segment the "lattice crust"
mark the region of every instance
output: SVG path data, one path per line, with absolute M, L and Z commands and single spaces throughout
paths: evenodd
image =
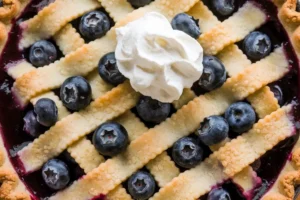
M 84 169 L 86 173 L 96 167 L 105 160 L 101 155 L 100 156 L 94 147 L 90 142 L 84 138 L 79 141 L 73 144 L 68 149 L 69 152 L 79 165 L 80 167 Z M 150 163 L 148 168 L 152 173 L 157 180 L 160 186 L 162 186 L 178 175 L 179 171 L 175 165 L 171 160 L 167 154 L 164 154 L 151 161 L 156 163 L 154 165 Z M 146 131 L 144 126 L 141 122 L 134 120 L 133 115 L 125 114 L 120 117 L 120 123 L 124 125 L 129 132 L 130 139 L 135 139 L 138 135 Z M 92 80 L 89 81 L 94 91 L 98 91 L 92 95 L 96 98 L 108 91 L 113 87 L 109 85 L 102 81 L 97 72 L 90 75 L 95 75 L 95 81 L 93 76 Z M 130 196 L 123 191 L 126 191 L 121 189 L 109 195 L 114 199 L 118 199 L 118 195 L 124 198 L 125 195 L 130 200 Z M 64 47 L 64 44 L 66 44 L 69 38 L 65 37 L 55 37 L 54 38 L 59 47 Z M 23 71 L 21 66 L 10 68 L 12 73 L 19 75 L 13 78 L 16 78 L 21 75 Z M 74 30 L 69 24 L 64 28 L 68 30 L 71 38 L 78 35 Z M 26 63 L 27 71 L 36 69 L 28 63 Z M 164 173 L 164 171 L 161 171 L 162 167 L 168 167 L 169 173 Z M 102 90 L 102 93 L 99 93 L 99 88 L 103 88 L 104 85 L 105 90 Z M 73 44 L 69 50 L 71 51 L 76 48 Z M 54 96 L 46 96 L 52 98 L 58 99 Z M 61 107 L 59 106 L 58 107 L 59 113 Z M 55 35 L 59 35 L 62 31 L 61 31 Z M 57 104 L 61 106 L 61 101 Z M 131 122 L 131 128 L 130 126 L 128 122 Z M 61 108 L 66 109 L 64 107 Z
M 217 115 L 222 114 L 229 105 L 233 102 L 244 98 L 265 85 L 282 77 L 288 70 L 288 64 L 283 52 L 282 48 L 279 48 L 267 58 L 254 64 L 243 72 L 232 78 L 229 78 L 225 84 L 219 89 L 200 97 L 196 98 L 187 105 L 182 107 L 177 113 L 167 120 L 154 128 L 145 133 L 130 144 L 125 152 L 107 161 L 65 190 L 58 193 L 49 199 L 71 198 L 74 195 L 81 199 L 87 199 L 100 194 L 106 194 L 127 178 L 133 173 L 170 146 L 180 138 L 194 131 L 205 117 L 212 115 Z M 276 54 L 281 57 L 281 62 L 277 61 Z M 261 74 L 268 74 L 267 77 L 261 76 Z M 159 137 L 160 140 L 154 139 Z M 125 169 L 123 166 L 127 166 Z M 102 184 L 104 182 L 107 184 Z
M 213 153 L 211 156 L 196 167 L 181 174 L 169 183 L 151 198 L 151 200 L 160 200 L 173 198 L 172 200 L 190 200 L 195 199 L 210 191 L 211 187 L 223 181 L 236 174 L 236 172 L 227 174 L 229 168 L 223 165 L 226 163 L 230 163 L 238 158 L 242 158 L 240 156 L 249 158 L 252 161 L 264 154 L 266 151 L 274 146 L 274 141 L 279 142 L 295 133 L 295 128 L 289 118 L 289 113 L 291 109 L 291 106 L 287 106 L 274 112 L 258 122 L 249 132 L 242 135 L 228 143 L 218 151 Z M 251 163 L 245 162 L 244 164 L 236 163 L 236 165 L 243 169 Z M 243 148 L 239 148 L 242 144 L 253 148 L 253 152 Z M 224 154 L 228 152 L 234 153 L 225 158 Z M 277 128 L 275 132 L 270 130 L 273 126 Z M 260 138 L 259 142 L 255 139 L 256 137 Z
M 217 156 L 218 160 L 221 162 L 225 169 L 224 171 L 227 175 L 231 177 L 235 174 L 240 171 L 246 166 L 250 164 L 281 141 L 295 133 L 293 126 L 291 121 L 286 117 L 291 108 L 285 110 L 279 110 L 276 114 L 270 115 L 261 120 L 255 125 L 253 129 L 246 134 L 235 139 L 228 143 L 218 151 Z M 284 114 L 285 118 L 282 117 Z
M 128 1 L 120 0 L 98 0 L 102 3 L 101 4 L 106 10 L 112 18 L 113 18 L 115 22 L 124 19 L 128 13 L 130 13 L 134 11 L 134 10 Z
M 67 78 L 74 75 L 85 75 L 90 72 L 96 67 L 99 60 L 104 54 L 113 51 L 116 44 L 114 32 L 114 27 L 106 36 L 102 38 L 83 46 L 76 51 L 71 53 L 64 58 L 57 62 L 48 66 L 38 69 L 34 72 L 30 72 L 17 79 L 14 86 L 14 90 L 16 94 L 20 99 L 21 102 L 26 103 L 29 99 L 42 92 L 56 88 Z M 180 2 L 180 6 L 175 7 L 179 2 L 174 3 L 163 0 L 158 0 L 147 6 L 130 13 L 125 19 L 120 22 L 118 22 L 116 26 L 121 26 L 141 16 L 146 12 L 155 11 L 165 13 L 169 19 L 182 9 L 189 9 L 194 4 L 196 0 L 193 0 Z M 47 78 L 49 74 L 53 74 L 51 80 Z M 81 68 L 82 63 L 84 63 L 85 67 Z
M 199 26 L 203 32 L 207 32 L 221 23 L 217 18 L 218 17 L 214 16 L 212 12 L 207 8 L 202 1 L 200 1 L 192 7 L 187 13 L 188 14 L 192 16 L 196 19 L 199 19 Z
M 128 82 L 120 85 L 109 92 L 105 95 L 97 99 L 86 109 L 77 113 L 74 113 L 64 118 L 58 122 L 48 131 L 22 150 L 19 153 L 20 158 L 24 165 L 25 171 L 28 172 L 39 168 L 46 161 L 62 152 L 66 147 L 85 135 L 94 130 L 98 125 L 119 115 L 132 108 L 136 103 L 139 96 L 130 86 Z
M 67 23 L 89 11 L 95 10 L 100 7 L 100 3 L 95 0 L 87 0 L 83 1 L 79 0 L 59 0 L 47 6 L 34 17 L 22 23 L 21 22 L 21 26 L 24 30 L 22 39 L 20 42 L 20 47 L 24 48 L 28 47 L 35 42 L 41 39 L 46 39 L 52 36 L 62 28 Z M 57 10 L 63 10 L 63 12 L 57 12 Z M 69 9 L 63 9 L 67 7 Z
M 238 185 L 242 190 L 244 195 L 249 194 L 249 192 L 253 192 L 254 188 L 261 183 L 261 181 L 260 177 L 258 177 L 256 172 L 255 172 L 251 166 L 248 166 L 245 168 L 240 172 L 234 175 L 234 177 L 232 177 L 232 181 Z
M 221 60 L 224 65 L 229 76 L 234 76 L 241 72 L 252 63 L 242 52 L 236 45 L 230 45 L 221 51 L 217 56 Z M 209 31 L 215 26 L 221 23 L 205 5 L 200 1 L 187 13 L 199 20 L 199 25 L 201 29 L 204 33 Z M 256 174 L 251 167 L 247 167 L 241 172 L 236 175 L 233 179 L 234 183 L 238 185 L 242 188 L 244 193 L 251 191 L 256 185 L 257 181 L 253 180 L 258 179 Z M 219 144 L 210 147 L 211 151 L 215 151 L 231 140 L 227 139 Z M 261 104 L 255 104 L 254 106 L 261 110 L 265 107 L 264 102 L 259 103 Z M 252 94 L 253 101 L 260 99 L 260 95 Z M 267 99 L 271 102 L 277 102 L 276 98 L 272 99 Z M 269 114 L 278 109 L 277 108 L 273 110 L 269 109 Z
M 107 92 L 111 90 L 113 87 L 113 86 L 104 81 L 99 75 L 98 70 L 95 70 L 87 76 L 87 78 L 91 86 L 93 92 L 92 95 L 93 99 L 95 99 L 103 95 Z
M 202 34 L 199 38 L 199 42 L 200 42 L 203 48 L 205 53 L 211 55 L 215 55 L 225 47 L 241 40 L 250 32 L 254 30 L 260 26 L 265 22 L 267 18 L 266 14 L 251 2 L 247 2 L 244 6 L 240 8 L 238 12 L 237 12 L 232 16 L 220 24 L 216 26 L 206 33 Z
M 224 65 L 227 71 L 230 76 L 233 76 L 239 73 L 248 67 L 250 62 L 242 52 L 236 45 L 231 45 L 226 48 L 219 53 L 218 56 Z M 275 98 L 273 93 L 268 86 L 266 86 L 247 98 L 247 99 L 252 105 L 260 118 L 262 118 L 279 108 L 278 100 Z M 270 102 L 268 104 L 264 103 L 266 102 Z
M 62 52 L 63 52 L 64 56 L 84 45 L 84 41 L 81 37 L 79 33 L 78 34 L 76 30 L 71 24 L 67 24 L 66 26 L 62 28 L 59 32 L 54 35 L 54 39 Z
M 22 60 L 17 63 L 12 64 L 8 66 L 7 67 L 7 73 L 14 79 L 16 79 L 29 72 L 36 69 L 36 68 L 32 66 L 33 65 L 29 63 L 25 60 Z
M 187 89 L 187 88 L 183 90 L 183 93 L 179 99 L 173 102 L 174 107 L 178 110 L 179 109 L 183 106 L 187 104 L 189 101 L 193 100 L 196 96 L 196 95 L 191 89 Z
M 159 180 L 158 182 L 160 187 L 162 187 L 174 177 L 178 175 L 179 171 L 178 170 L 174 164 L 167 155 L 168 154 L 164 153 L 155 158 L 154 160 L 148 163 L 147 167 L 150 171 L 154 175 L 156 180 L 158 179 L 157 174 L 159 175 L 163 175 L 162 171 L 163 171 L 165 165 L 167 169 L 168 168 L 174 166 L 173 170 L 175 170 L 173 174 L 169 176 L 169 179 L 162 184 L 161 185 Z M 94 88 L 103 88 L 103 91 L 98 93 L 98 96 L 99 96 L 103 95 L 106 91 L 110 90 L 112 86 L 107 85 L 109 84 L 104 84 L 104 88 L 100 78 L 96 78 L 95 75 L 100 76 L 96 73 L 91 73 L 89 77 L 92 87 L 95 86 Z M 253 186 L 247 184 L 250 182 L 246 181 L 243 185 L 243 180 L 245 180 L 245 177 L 251 177 L 255 176 L 255 175 L 250 167 L 247 167 L 237 175 L 233 178 L 242 183 L 242 187 L 245 188 L 249 187 L 249 189 Z M 107 198 L 110 199 L 131 199 L 131 198 L 122 187 L 118 187 L 117 188 L 113 190 L 108 194 Z M 174 102 L 175 107 L 179 108 L 195 97 L 195 95 L 192 91 L 187 89 L 184 93 L 180 100 L 176 102 Z M 84 141 L 84 145 L 80 147 L 76 148 L 71 151 L 72 152 L 77 150 L 78 151 L 77 153 L 83 155 L 78 150 L 84 148 L 90 147 L 92 148 L 88 150 L 95 150 L 92 144 L 88 141 L 89 143 L 90 144 L 86 143 L 87 140 L 82 140 L 77 143 Z M 115 5 L 116 7 L 118 3 L 118 0 L 114 1 L 105 1 L 106 5 L 101 4 L 107 9 L 108 8 L 112 10 L 113 10 Z M 237 48 L 235 49 L 228 50 L 228 52 L 233 52 L 237 50 L 240 51 L 234 44 L 226 48 Z M 249 65 L 250 63 L 248 65 L 244 64 L 240 64 L 240 66 L 239 67 L 237 63 L 235 63 L 239 68 L 241 72 L 245 67 Z M 115 14 L 114 19 L 117 19 L 117 17 L 124 18 L 119 16 L 122 14 L 124 17 L 126 13 L 121 13 L 119 14 Z M 24 72 L 20 72 L 19 75 L 25 72 L 31 71 L 29 69 L 29 68 L 24 67 Z M 132 140 L 137 138 L 142 132 L 141 133 L 137 133 Z M 265 92 L 261 92 L 261 94 L 258 90 L 257 94 L 265 95 Z M 230 57 L 238 55 L 245 55 L 241 54 L 232 54 Z M 273 94 L 273 99 L 269 95 L 269 100 L 273 100 L 275 99 Z M 72 36 L 78 33 L 75 32 L 71 32 Z M 198 8 L 196 9 L 197 5 L 193 8 L 196 12 Z M 270 88 L 266 87 L 262 89 L 260 90 L 265 90 Z M 214 26 L 212 21 L 210 29 Z M 78 160 L 78 155 L 76 156 L 76 152 L 74 155 Z M 154 169 L 151 170 L 151 163 L 154 168 Z M 86 158 L 81 160 L 84 161 L 82 162 L 86 161 Z M 217 21 L 216 25 L 221 23 Z M 113 13 L 115 12 L 111 12 L 108 9 L 109 13 Z M 230 65 L 234 64 L 229 61 Z M 62 44 L 58 46 L 64 46 L 64 44 Z M 232 70 L 236 70 L 233 66 Z M 227 69 L 229 73 L 232 71 Z M 260 96 L 258 95 L 254 95 L 254 94 L 251 96 Z M 124 118 L 120 115 L 120 119 Z M 98 157 L 102 157 L 98 153 Z M 13 75 L 17 72 L 13 72 L 12 75 Z M 97 95 L 92 94 L 95 96 L 93 97 L 97 97 Z M 261 105 L 257 104 L 258 108 Z M 37 101 L 34 99 L 32 99 L 32 101 Z M 92 168 L 93 167 L 90 167 L 90 168 L 89 172 Z M 244 61 L 241 58 L 240 61 Z M 271 93 L 270 89 L 269 91 L 266 91 Z M 156 164 L 152 164 L 153 161 Z M 64 39 L 67 41 L 68 38 Z M 221 54 L 217 55 L 220 57 Z M 207 22 L 207 27 L 209 26 Z M 237 71 L 234 75 L 238 73 Z M 71 146 L 68 150 L 72 148 Z M 18 75 L 15 75 L 17 78 Z M 138 14 L 139 16 L 139 12 L 137 12 Z M 208 12 L 205 14 L 209 14 Z M 59 38 L 57 37 L 55 36 L 55 38 Z M 82 45 L 78 45 L 78 47 L 80 46 Z M 276 101 L 276 105 L 278 105 L 277 103 Z M 269 112 L 272 110 L 271 108 Z M 267 113 L 268 111 L 264 112 Z M 247 58 L 246 61 L 248 61 Z M 52 97 L 51 94 L 50 97 Z M 275 109 L 275 107 L 272 108 Z M 163 178 L 165 178 L 164 175 Z M 202 10 L 205 11 L 207 10 Z M 74 146 L 76 145 L 71 145 Z
M 278 103 L 278 101 L 275 97 L 273 92 L 271 91 L 269 87 L 266 86 L 258 91 L 252 95 L 249 96 L 248 99 L 251 103 L 259 117 L 259 118 L 263 118 L 267 115 L 276 110 L 280 107 Z M 264 102 L 268 102 L 267 104 Z
M 23 184 L 21 184 L 17 174 L 13 171 L 13 167 L 8 159 L 8 155 L 6 153 L 3 142 L 2 143 L 2 138 L 0 138 L 0 198 L 2 200 L 30 200 L 29 194 L 27 193 L 25 188 Z M 0 132 L 0 137 L 1 137 L 2 132 L 1 134 Z

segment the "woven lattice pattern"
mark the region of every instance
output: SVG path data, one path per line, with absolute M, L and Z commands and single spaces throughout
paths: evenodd
M 216 17 L 202 1 L 192 0 L 157 0 L 145 7 L 134 10 L 126 0 L 85 0 L 84 5 L 68 0 L 58 0 L 45 8 L 36 16 L 22 23 L 22 26 L 26 27 L 20 47 L 27 47 L 38 40 L 52 37 L 65 56 L 58 61 L 45 67 L 36 69 L 29 63 L 24 61 L 9 69 L 8 73 L 15 79 L 14 90 L 22 104 L 33 103 L 44 97 L 54 100 L 58 108 L 59 122 L 50 129 L 19 152 L 19 156 L 24 165 L 26 174 L 39 169 L 45 162 L 67 150 L 87 175 L 49 199 L 90 199 L 102 194 L 107 195 L 107 199 L 116 200 L 128 200 L 132 198 L 121 185 L 136 171 L 145 166 L 154 177 L 160 190 L 151 198 L 155 200 L 162 199 L 196 199 L 210 191 L 211 187 L 230 178 L 246 193 L 252 190 L 257 186 L 254 180 L 259 179 L 250 164 L 281 141 L 294 134 L 294 127 L 289 118 L 290 106 L 280 108 L 276 98 L 267 85 L 283 77 L 290 69 L 283 47 L 278 47 L 267 57 L 255 63 L 251 62 L 235 43 L 241 41 L 252 31 L 262 26 L 268 20 L 265 12 L 252 3 L 247 1 L 235 14 L 222 22 Z M 206 54 L 217 56 L 223 63 L 229 76 L 226 82 L 221 88 L 198 97 L 191 89 L 186 89 L 179 100 L 172 102 L 177 112 L 160 125 L 150 129 L 130 110 L 135 107 L 140 95 L 126 82 L 114 88 L 101 79 L 96 69 L 98 61 L 104 54 L 114 51 L 116 43 L 115 27 L 120 27 L 152 11 L 159 12 L 170 20 L 178 13 L 185 12 L 199 20 L 199 25 L 203 33 L 198 40 L 203 47 Z M 194 168 L 181 173 L 166 151 L 180 138 L 191 134 L 197 129 L 206 116 L 222 114 L 231 103 L 245 99 L 250 102 L 260 119 L 250 131 L 231 141 L 227 140 L 210 148 L 213 152 L 210 157 Z M 95 130 L 98 126 L 107 121 L 115 121 L 121 124 L 127 129 L 131 143 L 125 152 L 111 159 L 107 160 L 99 154 L 91 142 L 86 136 Z M 65 79 L 76 74 L 86 77 L 92 88 L 93 102 L 85 109 L 76 113 L 69 112 L 52 90 L 60 87 Z M 104 37 L 86 44 L 70 22 L 87 12 L 103 7 L 116 24 Z M 70 4 L 70 12 L 62 13 L 58 12 Z M 43 24 L 46 29 L 35 29 L 37 23 Z M 269 135 L 271 130 L 276 130 L 277 134 Z M 260 138 L 260 142 L 254 142 L 254 137 Z M 58 23 L 45 23 L 54 20 Z M 254 22 L 248 23 L 251 18 Z M 239 155 L 235 154 L 238 148 Z

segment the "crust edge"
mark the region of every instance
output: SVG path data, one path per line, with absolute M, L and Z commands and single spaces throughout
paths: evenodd
M 9 160 L 8 154 L 6 152 L 1 134 L 2 134 L 0 130 L 0 184 L 0 199 L 7 200 L 29 200 L 31 199 L 29 194 L 25 187 L 14 170 Z
M 278 17 L 285 29 L 287 33 L 298 59 L 300 59 L 300 12 L 296 11 L 297 0 L 273 0 L 273 2 L 278 8 Z M 294 186 L 296 182 L 299 183 L 300 181 L 300 147 L 295 146 L 293 151 L 291 153 L 291 159 L 290 161 L 295 171 L 288 170 L 288 172 L 282 173 L 279 181 L 279 185 L 282 189 L 278 189 L 276 192 L 272 192 L 265 194 L 262 199 L 265 200 L 292 200 L 294 196 L 295 192 Z

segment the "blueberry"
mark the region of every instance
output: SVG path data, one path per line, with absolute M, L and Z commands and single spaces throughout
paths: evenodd
M 91 93 L 92 93 L 90 84 L 87 81 L 87 80 L 80 76 L 75 76 L 69 78 L 65 80 L 61 87 L 60 92 L 60 97 L 64 105 L 64 106 L 73 111 L 78 111 L 88 106 L 90 102 L 92 97 Z
M 212 9 L 217 15 L 225 17 L 230 15 L 234 12 L 235 8 L 235 0 L 213 0 L 211 1 Z
M 144 200 L 148 199 L 153 195 L 155 191 L 156 185 L 155 181 L 151 174 L 148 173 L 143 171 L 138 171 L 131 176 L 128 181 L 128 190 L 133 199 L 138 200 Z
M 213 56 L 204 56 L 203 61 L 203 73 L 198 82 L 199 86 L 205 90 L 210 91 L 215 89 L 223 85 L 223 84 L 226 80 L 226 71 L 224 66 L 221 61 L 217 58 Z
M 200 21 L 193 18 L 193 17 L 189 15 L 184 13 L 180 13 L 175 16 L 171 22 L 172 28 L 175 30 L 179 30 L 184 32 L 197 40 L 201 33 L 198 23 Z
M 55 46 L 50 42 L 45 40 L 41 40 L 33 44 L 30 49 L 29 58 L 30 62 L 36 67 L 40 67 L 43 66 L 48 65 L 53 62 L 57 59 L 57 51 Z
M 252 127 L 256 120 L 256 115 L 254 110 L 248 103 L 242 102 L 238 102 L 233 104 L 228 108 L 227 109 L 225 113 L 225 118 L 227 121 L 231 130 L 235 131 L 233 132 L 241 133 L 245 132 L 252 128 Z
M 40 124 L 37 120 L 37 117 L 34 111 L 29 111 L 29 113 L 28 111 L 23 119 L 24 123 L 24 125 L 23 130 L 31 136 L 35 138 L 36 138 L 46 130 L 46 128 Z
M 82 16 L 79 27 L 79 30 L 83 37 L 89 40 L 94 40 L 101 37 L 105 35 L 110 28 L 111 26 L 110 21 L 107 15 L 104 13 L 100 11 L 92 11 Z
M 128 0 L 129 3 L 135 8 L 143 7 L 144 6 L 149 4 L 154 0 Z
M 93 143 L 95 147 L 98 151 L 101 154 L 105 156 L 114 156 L 120 153 L 125 150 L 126 147 L 128 146 L 129 142 L 128 134 L 126 130 L 121 124 L 113 122 L 109 122 L 101 125 L 98 128 L 94 133 L 93 138 Z
M 198 135 L 200 139 L 205 145 L 209 146 L 220 143 L 221 142 L 227 137 L 228 137 L 229 126 L 225 119 L 223 117 L 219 116 L 211 116 L 207 118 L 201 123 L 201 127 L 197 130 L 196 134 Z
M 207 200 L 231 200 L 230 194 L 225 190 L 222 188 L 215 188 L 211 190 L 208 195 Z
M 176 164 L 180 166 L 181 167 L 189 169 L 194 167 L 202 161 L 203 157 L 203 150 L 199 143 L 196 139 L 188 137 L 184 137 L 180 139 L 173 145 L 172 152 L 172 157 Z
M 247 35 L 243 42 L 243 48 L 246 55 L 253 61 L 257 61 L 265 57 L 270 54 L 272 47 L 271 41 L 268 35 L 258 31 L 254 31 Z
M 119 84 L 124 82 L 126 78 L 122 75 L 118 68 L 114 51 L 103 56 L 100 60 L 98 66 L 98 70 L 99 74 L 103 80 L 104 79 L 107 82 L 115 86 Z
M 165 120 L 169 115 L 170 113 L 171 107 L 169 103 L 163 103 L 146 96 L 142 96 L 139 100 L 136 106 L 136 107 L 138 114 L 144 121 L 158 124 Z
M 278 104 L 281 106 L 285 105 L 284 104 L 284 96 L 282 90 L 279 85 L 272 85 L 270 88 L 272 92 L 273 92 L 275 97 L 278 101 Z
M 50 99 L 46 98 L 42 98 L 37 101 L 34 107 L 34 112 L 35 112 L 37 116 L 37 120 L 40 124 L 44 126 L 49 127 L 53 126 L 57 121 L 58 117 L 58 112 L 57 107 L 54 101 Z
M 3 7 L 3 0 L 0 0 L 0 7 Z
M 43 166 L 42 171 L 42 175 L 43 179 L 48 187 L 55 190 L 60 190 L 66 187 L 68 184 L 70 180 L 70 177 L 69 170 L 66 164 L 62 161 L 55 159 L 51 159 L 53 160 L 50 160 Z

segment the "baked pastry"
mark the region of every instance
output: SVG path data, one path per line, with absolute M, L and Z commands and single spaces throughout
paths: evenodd
M 125 200 L 136 199 L 140 200 L 241 199 L 287 200 L 297 198 L 297 185 L 300 179 L 300 143 L 298 139 L 299 119 L 299 82 L 300 28 L 299 2 L 295 0 L 258 1 L 254 0 L 154 0 L 42 0 L 2 0 L 0 11 L 1 28 L 0 114 L 1 133 L 0 146 L 0 199 L 9 200 L 22 199 L 79 200 L 94 199 Z

